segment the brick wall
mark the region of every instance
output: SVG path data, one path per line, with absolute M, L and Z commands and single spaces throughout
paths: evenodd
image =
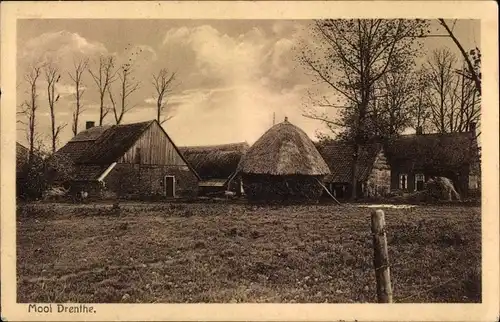
M 122 197 L 129 197 L 164 196 L 165 191 L 164 184 L 164 176 L 169 175 L 174 176 L 176 181 L 175 190 L 176 197 L 191 197 L 197 195 L 198 183 L 196 176 L 191 172 L 187 166 L 142 165 L 136 164 L 131 164 L 119 163 L 111 172 L 105 180 L 106 184 L 107 190 L 115 192 Z

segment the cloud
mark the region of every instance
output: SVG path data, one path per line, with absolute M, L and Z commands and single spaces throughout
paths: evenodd
M 155 98 L 147 98 L 143 101 L 147 104 L 156 105 L 157 101 L 157 99 Z
M 74 58 L 94 56 L 95 55 L 107 53 L 107 50 L 103 43 L 89 41 L 77 33 L 68 32 L 63 30 L 63 31 L 44 33 L 27 41 L 22 47 L 19 58 L 24 61 L 32 63 L 40 62 L 53 61 L 57 62 L 70 60 L 72 64 Z
M 173 28 L 167 31 L 162 42 L 161 51 L 166 52 L 175 48 L 178 54 L 191 58 L 192 69 L 184 72 L 187 78 L 186 83 L 192 85 L 170 99 L 179 103 L 177 114 L 169 123 L 169 130 L 174 137 L 178 137 L 187 144 L 212 144 L 245 140 L 253 143 L 271 124 L 274 111 L 278 122 L 286 116 L 299 124 L 312 136 L 318 127 L 318 122 L 306 119 L 302 116 L 302 99 L 308 86 L 306 78 L 294 59 L 294 48 L 298 46 L 300 37 L 296 35 L 300 30 L 295 23 L 276 23 L 268 33 L 262 28 L 253 28 L 241 34 L 226 34 L 208 25 L 189 28 L 185 27 Z M 197 135 L 192 129 L 205 134 Z
M 75 94 L 76 94 L 76 88 L 74 84 L 68 84 L 56 83 L 55 86 L 55 90 L 61 97 L 61 98 L 65 97 L 72 96 Z M 80 89 L 80 91 L 84 91 L 88 88 L 85 86 L 81 86 Z
M 295 22 L 287 20 L 279 20 L 272 24 L 272 31 L 279 37 L 287 37 L 292 35 L 296 32 L 297 24 Z
M 200 26 L 172 28 L 166 31 L 161 43 L 155 44 L 146 40 L 141 44 L 128 44 L 122 52 L 112 52 L 102 43 L 83 38 L 79 34 L 65 31 L 42 34 L 33 38 L 22 47 L 20 58 L 24 65 L 38 55 L 44 59 L 56 60 L 63 76 L 56 89 L 61 96 L 60 104 L 61 112 L 69 115 L 61 115 L 61 121 L 69 121 L 74 103 L 72 95 L 75 91 L 66 72 L 73 70 L 73 58 L 83 54 L 90 58 L 90 67 L 95 68 L 95 58 L 102 54 L 113 55 L 117 58 L 117 66 L 130 61 L 134 64 L 134 78 L 142 83 L 140 89 L 129 97 L 129 105 L 138 105 L 125 116 L 125 123 L 153 119 L 156 115 L 155 108 L 156 102 L 154 89 L 150 83 L 152 74 L 165 67 L 177 72 L 178 85 L 168 98 L 168 107 L 175 116 L 167 124 L 169 134 L 180 144 L 213 144 L 245 140 L 252 143 L 271 126 L 273 111 L 280 122 L 285 115 L 311 135 L 318 126 L 317 122 L 304 119 L 301 114 L 301 101 L 308 83 L 294 59 L 294 49 L 300 41 L 298 23 L 281 21 L 271 25 L 261 25 L 238 32 L 216 28 L 208 23 Z M 84 74 L 84 85 L 89 88 L 85 93 L 85 112 L 81 115 L 81 120 L 97 120 L 98 103 L 99 99 L 95 84 L 89 74 Z M 47 91 L 42 87 L 39 92 L 42 105 L 47 101 L 42 94 Z M 119 83 L 114 83 L 113 92 L 118 95 Z M 113 123 L 111 113 L 105 122 Z M 65 138 L 69 139 L 72 135 L 68 129 Z
M 270 43 L 263 31 L 257 28 L 252 29 L 247 32 L 236 37 L 232 37 L 219 31 L 211 26 L 207 25 L 191 28 L 182 27 L 170 29 L 166 34 L 163 40 L 163 48 L 177 48 L 180 50 L 189 51 L 194 58 L 193 67 L 195 67 L 197 74 L 192 76 L 221 80 L 226 84 L 236 84 L 246 82 L 259 76 L 262 72 L 262 66 L 267 58 Z

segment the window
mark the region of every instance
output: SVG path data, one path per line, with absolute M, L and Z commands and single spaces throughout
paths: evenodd
M 405 190 L 409 186 L 407 185 L 408 179 L 408 175 L 406 174 L 399 174 L 399 189 Z
M 479 189 L 480 185 L 479 184 L 479 176 L 475 175 L 469 175 L 469 189 Z
M 424 189 L 425 179 L 425 178 L 424 174 L 418 173 L 416 174 L 415 175 L 415 189 L 416 191 L 420 191 Z

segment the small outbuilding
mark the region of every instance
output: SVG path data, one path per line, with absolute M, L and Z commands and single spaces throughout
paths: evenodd
M 243 155 L 245 154 L 249 147 L 248 143 L 244 142 L 237 143 L 203 146 L 192 146 L 178 147 L 185 158 L 195 170 L 201 178 L 199 182 L 199 195 L 208 196 L 222 195 L 226 191 L 230 191 L 237 195 L 241 195 L 243 191 L 242 186 L 241 178 L 238 174 L 237 169 L 239 163 Z
M 357 186 L 356 195 L 360 197 L 378 197 L 386 195 L 390 192 L 391 182 L 391 170 L 386 158 L 382 144 L 361 145 L 361 152 L 358 157 L 356 174 Z M 349 198 L 352 192 L 352 170 L 354 147 L 347 143 L 339 141 L 332 141 L 318 145 L 318 150 L 330 168 L 331 174 L 325 177 L 325 183 L 329 190 L 336 198 L 341 199 Z
M 324 177 L 330 174 L 329 168 L 306 133 L 296 126 L 291 124 L 286 117 L 284 122 L 275 125 L 266 132 L 253 144 L 242 158 L 238 168 L 242 175 L 243 187 L 247 197 L 251 200 L 283 201 L 288 200 L 312 200 L 317 199 L 321 196 L 324 189 L 322 183 Z

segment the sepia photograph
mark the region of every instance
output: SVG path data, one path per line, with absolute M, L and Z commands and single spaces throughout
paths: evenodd
M 484 101 L 483 84 L 484 26 L 480 18 L 374 17 L 260 17 L 130 18 L 31 17 L 16 20 L 12 84 L 6 93 L 2 76 L 2 100 L 10 94 L 12 168 L 7 171 L 2 140 L 2 174 L 15 171 L 15 181 L 10 184 L 12 241 L 12 303 L 24 304 L 23 313 L 31 319 L 54 318 L 53 314 L 75 314 L 84 318 L 99 311 L 98 304 L 195 304 L 211 303 L 294 304 L 480 304 L 485 302 L 484 255 L 485 175 L 499 173 L 486 170 L 483 156 L 487 151 Z M 2 236 L 2 308 L 4 304 L 6 247 Z

